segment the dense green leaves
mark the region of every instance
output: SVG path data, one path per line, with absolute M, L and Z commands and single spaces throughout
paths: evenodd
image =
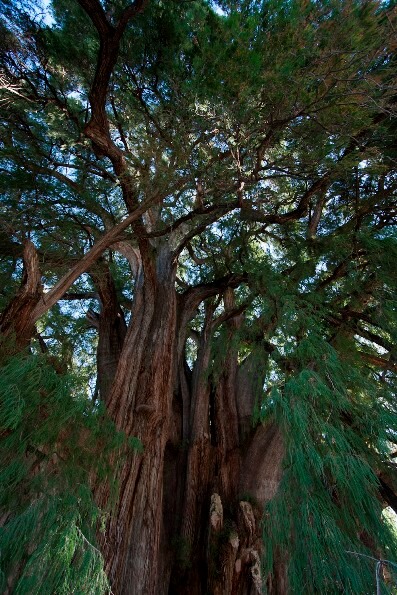
M 382 385 L 351 361 L 341 361 L 340 356 L 314 332 L 311 337 L 302 341 L 295 352 L 301 368 L 271 395 L 274 414 L 287 436 L 287 450 L 284 475 L 278 494 L 268 507 L 265 518 L 264 533 L 267 555 L 266 566 L 271 569 L 273 557 L 280 551 L 294 551 L 290 558 L 287 554 L 292 591 L 297 592 L 303 587 L 305 591 L 333 592 L 364 593 L 375 580 L 374 549 L 381 548 L 383 558 L 395 560 L 397 551 L 394 528 L 382 517 L 382 508 L 377 496 L 379 485 L 376 471 L 381 468 L 390 448 L 388 440 L 396 431 L 396 413 L 394 400 L 389 398 Z M 353 556 L 352 552 L 362 555 Z
M 139 448 L 139 443 L 117 432 L 101 408 L 87 399 L 71 376 L 59 376 L 45 357 L 22 354 L 9 360 L 0 370 L 0 421 L 1 433 L 0 450 L 2 465 L 0 476 L 0 507 L 3 520 L 0 535 L 2 590 L 8 582 L 14 593 L 102 593 L 110 589 L 103 568 L 103 559 L 96 546 L 96 532 L 103 522 L 105 512 L 98 509 L 93 500 L 92 482 L 107 481 L 115 497 L 117 490 L 114 480 L 115 465 L 121 463 L 123 455 L 131 448 Z

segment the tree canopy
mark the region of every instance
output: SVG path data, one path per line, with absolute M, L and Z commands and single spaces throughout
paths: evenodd
M 371 1 L 229 0 L 215 3 L 202 0 L 54 0 L 50 6 L 1 0 L 0 149 L 0 361 L 2 486 L 1 570 L 11 593 L 47 593 L 106 592 L 109 580 L 116 593 L 154 593 L 155 580 L 147 567 L 135 587 L 127 587 L 127 567 L 140 557 L 139 548 L 169 548 L 153 574 L 167 576 L 167 593 L 182 593 L 194 579 L 194 541 L 207 544 L 208 593 L 252 593 L 220 577 L 228 540 L 239 534 L 235 557 L 244 563 L 243 540 L 236 511 L 242 503 L 252 503 L 262 545 L 246 545 L 250 578 L 258 593 L 366 593 L 375 587 L 392 593 L 393 562 L 397 562 L 396 532 L 382 511 L 386 505 L 397 511 L 396 312 L 397 205 L 396 88 L 396 11 L 392 3 Z M 155 547 L 139 524 L 141 494 L 152 494 L 159 480 L 163 496 L 147 508 L 175 510 L 181 525 L 171 528 L 153 512 L 150 518 L 159 535 Z M 111 546 L 129 493 L 127 478 L 134 478 L 134 507 L 127 531 L 139 545 L 128 543 L 120 561 Z M 199 530 L 214 492 L 224 504 L 223 534 L 213 539 Z M 172 482 L 165 471 L 170 460 L 183 461 L 183 480 L 172 501 Z M 279 440 L 277 469 L 258 427 Z M 260 469 L 275 467 L 264 492 L 249 457 Z M 229 457 L 238 450 L 240 463 L 234 477 Z M 146 466 L 158 470 L 158 478 L 144 480 Z M 109 538 L 101 542 L 99 518 Z

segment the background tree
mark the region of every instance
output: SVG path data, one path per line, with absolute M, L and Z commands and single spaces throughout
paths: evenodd
M 46 473 L 51 472 L 53 448 L 65 463 L 54 470 L 59 494 L 68 493 L 63 479 L 76 463 L 71 451 L 87 443 L 84 510 L 111 509 L 96 547 L 92 533 L 95 513 L 86 527 L 75 517 L 72 531 L 102 555 L 113 593 L 151 593 L 364 592 L 391 579 L 392 564 L 376 565 L 376 560 L 396 557 L 395 534 L 381 512 L 385 504 L 397 508 L 393 455 L 396 440 L 395 381 L 395 256 L 396 172 L 394 131 L 395 11 L 385 3 L 367 2 L 205 2 L 110 2 L 61 0 L 53 3 L 52 19 L 45 22 L 37 7 L 2 3 L 2 156 L 1 275 L 4 280 L 1 322 L 4 387 L 23 360 L 55 369 L 60 385 L 67 386 L 67 373 L 79 371 L 82 418 L 62 399 L 75 431 L 62 430 L 43 375 L 41 397 L 55 416 L 52 438 L 43 432 L 32 440 L 28 430 L 31 418 L 3 416 L 4 442 L 10 461 L 21 422 L 26 436 L 19 452 Z M 49 576 L 52 590 L 67 589 L 81 569 L 76 548 L 52 576 L 43 564 L 43 546 L 48 538 L 40 520 L 35 540 L 29 532 L 16 558 L 9 549 L 4 567 L 10 589 L 38 589 Z M 25 504 L 54 492 L 44 481 L 29 486 L 34 472 L 30 466 L 18 482 Z M 15 540 L 19 504 L 5 498 L 3 540 Z M 128 450 L 112 424 L 144 449 Z M 102 450 L 107 480 L 91 455 Z M 100 579 L 96 592 L 106 588 L 105 578 L 92 566 Z M 112 482 L 118 485 L 117 499 L 112 498 Z M 28 570 L 41 561 L 42 573 Z M 101 442 L 101 432 L 110 442 L 106 450 Z M 7 490 L 15 485 L 5 474 Z

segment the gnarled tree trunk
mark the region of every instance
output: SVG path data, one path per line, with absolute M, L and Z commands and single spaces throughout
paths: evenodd
M 189 321 L 202 300 L 226 289 L 209 285 L 178 298 L 175 288 L 175 268 L 171 251 L 164 246 L 158 248 L 155 267 L 148 269 L 137 278 L 131 321 L 125 338 L 113 384 L 106 400 L 109 413 L 120 429 L 142 441 L 144 452 L 131 455 L 120 470 L 120 490 L 116 507 L 111 514 L 101 545 L 113 591 L 118 594 L 219 593 L 257 593 L 264 579 L 260 574 L 260 558 L 262 553 L 260 521 L 264 505 L 274 494 L 281 476 L 281 463 L 284 451 L 280 434 L 275 427 L 247 427 L 247 410 L 254 408 L 253 385 L 246 363 L 240 364 L 231 338 L 239 325 L 239 319 L 233 315 L 233 294 L 227 289 L 224 298 L 225 310 L 232 313 L 228 322 L 230 345 L 225 354 L 222 367 L 216 377 L 210 374 L 212 334 L 217 324 L 214 314 L 216 305 L 211 299 L 206 301 L 205 320 L 198 341 L 197 357 L 191 372 L 185 361 L 184 349 Z M 98 502 L 104 506 L 109 495 L 105 485 L 97 489 Z

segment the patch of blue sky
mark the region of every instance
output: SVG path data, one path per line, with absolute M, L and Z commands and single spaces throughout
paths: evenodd
M 32 1 L 18 1 L 15 3 L 16 7 L 20 8 L 30 15 L 33 20 L 39 23 L 44 24 L 48 26 L 52 26 L 55 22 L 51 4 L 52 4 L 51 0 L 34 0 Z
M 42 10 L 43 10 L 42 15 L 42 21 L 45 25 L 50 26 L 52 26 L 55 22 L 51 5 L 51 0 L 41 0 Z
M 379 355 L 383 356 L 387 354 L 388 350 L 374 342 L 365 338 L 360 335 L 354 335 L 355 338 L 357 342 L 364 346 L 366 346 L 376 350 L 379 354 Z
M 227 14 L 219 5 L 217 2 L 210 2 L 211 6 L 216 14 L 220 15 L 221 16 L 226 16 Z

